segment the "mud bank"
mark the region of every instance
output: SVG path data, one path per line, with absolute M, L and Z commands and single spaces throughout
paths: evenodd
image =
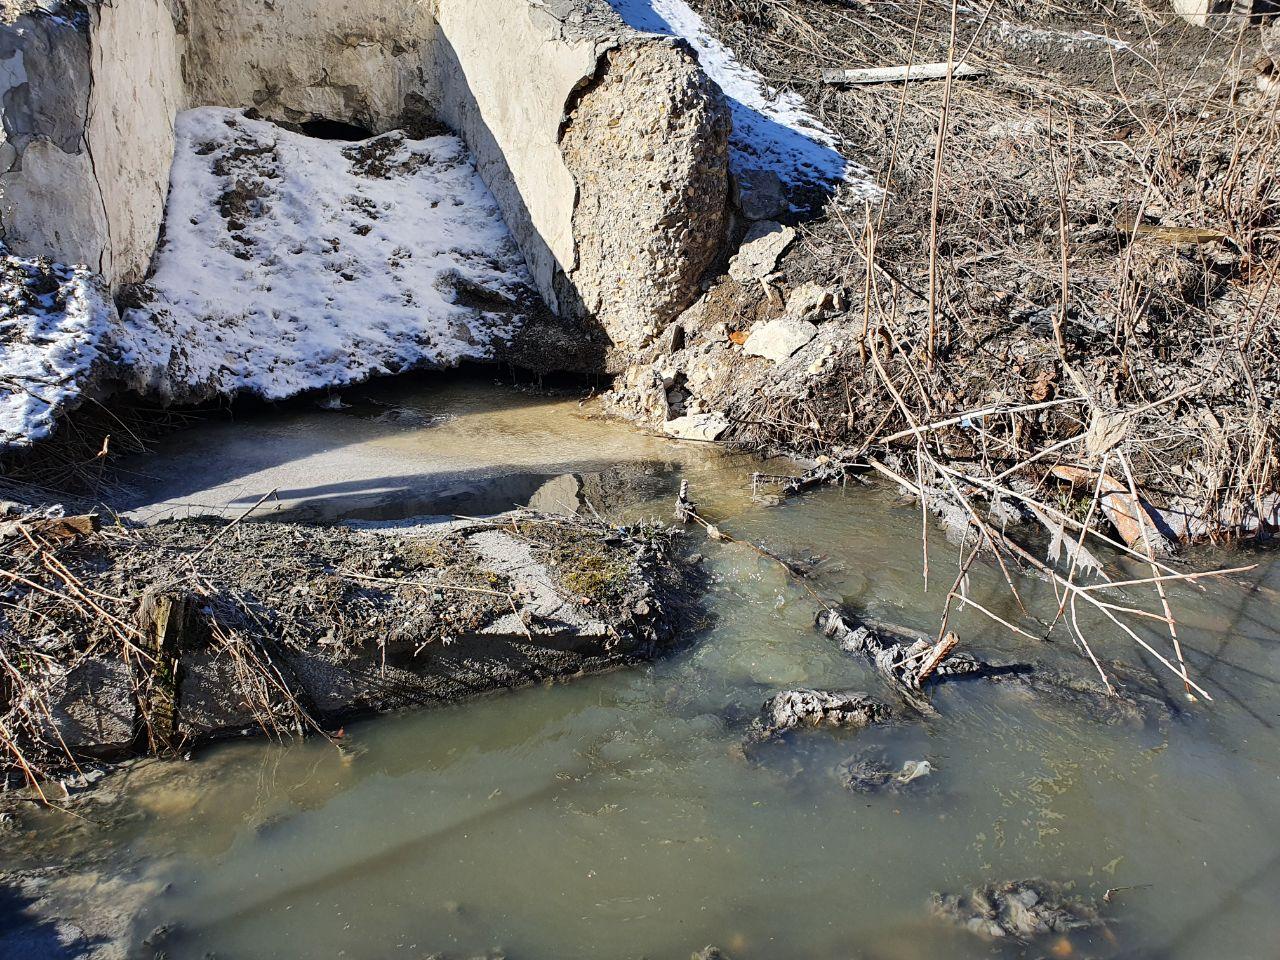
M 165 523 L 142 529 L 91 529 L 81 522 L 9 521 L 0 532 L 12 560 L 3 572 L 9 589 L 1 634 L 7 670 L 3 687 L 4 723 L 24 756 L 8 764 L 10 775 L 56 770 L 76 759 L 117 759 L 140 753 L 179 754 L 215 738 L 250 732 L 286 735 L 327 730 L 356 715 L 457 701 L 549 679 L 581 675 L 652 657 L 677 637 L 682 575 L 663 534 L 525 511 L 482 520 L 352 528 L 196 521 Z

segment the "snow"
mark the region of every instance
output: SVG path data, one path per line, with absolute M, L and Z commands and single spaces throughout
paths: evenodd
M 705 73 L 719 85 L 729 102 L 733 124 L 730 161 L 733 171 L 758 168 L 772 169 L 790 186 L 815 185 L 829 188 L 845 180 L 851 183 L 857 192 L 872 195 L 879 192 L 864 170 L 846 160 L 839 151 L 835 134 L 812 115 L 802 97 L 791 91 L 779 92 L 771 88 L 760 74 L 738 61 L 733 52 L 712 34 L 703 20 L 684 0 L 609 0 L 610 4 L 629 25 L 639 30 L 680 37 L 692 46 Z
M 58 420 L 108 379 L 166 399 L 189 401 L 249 391 L 269 399 L 356 382 L 378 374 L 492 358 L 496 346 L 513 335 L 539 300 L 521 255 L 458 137 L 438 136 L 413 141 L 396 132 L 356 143 L 312 139 L 222 108 L 201 108 L 179 114 L 164 234 L 149 282 L 130 298 L 136 305 L 119 316 L 101 280 L 91 270 L 12 256 L 0 247 L 0 448 L 26 444 L 49 435 Z
M 441 135 L 413 141 L 396 132 L 356 143 L 313 139 L 227 109 L 205 107 L 179 114 L 164 237 L 142 305 L 126 312 L 118 360 L 140 390 L 182 400 L 249 391 L 270 399 L 358 381 L 378 374 L 492 358 L 496 343 L 511 338 L 536 295 L 523 259 L 458 137 Z
M 53 429 L 60 413 L 76 405 L 82 398 L 81 391 L 104 359 L 103 350 L 119 320 L 101 282 L 86 268 L 12 256 L 0 246 L 0 449 L 21 445 L 46 437 Z

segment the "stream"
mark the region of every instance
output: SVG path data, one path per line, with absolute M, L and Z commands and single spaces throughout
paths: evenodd
M 97 785 L 114 796 L 109 816 L 87 820 L 33 811 L 5 837 L 2 868 L 55 864 L 86 873 L 85 903 L 133 914 L 132 935 L 173 959 L 509 957 L 513 960 L 682 959 L 711 943 L 736 960 L 1026 956 L 1275 957 L 1280 935 L 1280 687 L 1280 626 L 1275 611 L 1280 575 L 1275 550 L 1202 552 L 1194 565 L 1259 564 L 1231 582 L 1170 589 L 1190 669 L 1216 699 L 1189 705 L 1176 682 L 1164 683 L 1179 712 L 1140 726 L 1108 725 L 1069 704 L 1048 704 L 1009 686 L 970 680 L 937 686 L 934 719 L 851 732 L 805 731 L 741 756 L 744 728 L 771 694 L 790 687 L 857 688 L 888 699 L 882 679 L 814 630 L 815 601 L 775 563 L 738 544 L 711 542 L 694 529 L 687 548 L 701 552 L 708 617 L 673 654 L 645 667 L 347 726 L 341 742 L 243 740 L 206 749 L 192 762 L 138 762 Z M 682 478 L 704 514 L 728 533 L 812 565 L 814 589 L 856 611 L 932 632 L 956 569 L 957 548 L 931 528 L 927 591 L 921 575 L 920 511 L 884 484 L 821 489 L 770 507 L 752 500 L 749 478 L 760 462 L 704 444 L 674 443 L 592 417 L 589 402 L 527 393 L 474 377 L 392 379 L 348 392 L 329 409 L 295 404 L 232 421 L 200 423 L 166 436 L 149 455 L 127 462 L 117 502 L 135 519 L 242 512 L 271 490 L 260 515 L 308 522 L 496 512 L 519 504 L 593 511 L 619 521 L 667 518 Z M 930 892 L 965 892 L 987 881 L 1033 877 L 1070 881 L 1094 899 L 1114 887 L 1105 930 L 1034 945 L 993 944 L 929 918 Z M 952 618 L 966 650 L 990 659 L 1031 661 L 1089 675 L 1065 631 L 1035 645 L 968 611 Z M 934 772 L 913 793 L 856 795 L 840 783 L 838 765 L 865 751 L 901 763 L 927 759 Z M 975 564 L 970 594 L 1005 620 L 1021 616 L 996 566 Z M 1100 654 L 1148 671 L 1134 644 L 1101 622 L 1086 626 Z M 1055 607 L 1048 584 L 1021 585 L 1028 608 Z

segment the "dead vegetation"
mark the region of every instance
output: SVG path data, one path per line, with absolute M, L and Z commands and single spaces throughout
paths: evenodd
M 705 0 L 697 5 L 739 56 L 779 88 L 799 89 L 883 192 L 867 199 L 865 186 L 845 190 L 820 216 L 796 223 L 797 237 L 775 272 L 756 285 L 724 277 L 686 321 L 680 349 L 657 363 L 699 409 L 728 411 L 735 443 L 818 458 L 822 476 L 873 468 L 919 501 L 964 546 L 937 639 L 945 638 L 951 611 L 973 606 L 1021 636 L 1038 637 L 1062 623 L 1109 684 L 1079 620 L 1084 608 L 1104 619 L 1204 696 L 1186 670 L 1169 595 L 1170 585 L 1216 574 L 1186 575 L 1168 556 L 1186 543 L 1267 536 L 1280 527 L 1280 289 L 1279 97 L 1258 70 L 1264 25 L 1230 17 L 1218 31 L 1192 29 L 1159 4 L 992 0 L 972 8 L 941 0 L 870 4 L 856 0 Z M 816 338 L 788 360 L 751 359 L 741 348 L 753 323 L 789 314 L 791 298 L 814 281 L 830 289 L 842 309 L 819 317 Z M 979 554 L 996 564 L 1024 614 L 1017 576 L 1028 573 L 1055 586 L 1058 607 L 1022 626 L 996 617 L 966 594 L 967 572 Z M 824 84 L 823 71 L 941 62 L 941 79 L 851 86 Z M 1150 592 L 1152 604 L 1118 599 L 1119 585 Z M 1157 650 L 1140 626 L 1156 622 L 1169 642 Z M 980 68 L 959 78 L 947 63 Z
M 1102 454 L 1113 450 L 1107 484 L 1126 486 L 1128 470 L 1143 499 L 1165 509 L 1163 536 L 1189 540 L 1251 533 L 1276 518 L 1279 423 L 1271 411 L 1280 395 L 1280 291 L 1276 290 L 1279 135 L 1276 96 L 1258 91 L 1251 66 L 1259 45 L 1257 27 L 1222 36 L 1195 30 L 1145 6 L 995 2 L 952 19 L 953 6 L 931 0 L 893 5 L 765 0 L 731 5 L 712 0 L 705 5 L 745 59 L 780 85 L 802 86 L 873 180 L 888 187 L 880 200 L 832 206 L 827 217 L 805 225 L 775 284 L 782 289 L 813 279 L 842 288 L 850 303 L 826 358 L 801 375 L 751 367 L 721 389 L 738 395 L 762 387 L 757 403 L 743 404 L 738 440 L 820 455 L 841 447 L 911 448 L 915 424 L 933 424 L 925 441 L 943 461 L 980 465 L 982 475 L 1022 479 L 1039 487 L 1072 486 L 1085 498 Z M 816 82 L 823 68 L 946 61 L 949 55 L 987 69 L 985 78 L 842 89 Z M 1086 471 L 1066 478 L 1052 474 L 1059 464 Z M 736 308 L 761 296 L 759 290 L 742 290 Z

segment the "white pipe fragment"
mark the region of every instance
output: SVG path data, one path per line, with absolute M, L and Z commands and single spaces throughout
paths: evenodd
M 948 69 L 946 62 L 854 69 L 827 69 L 822 72 L 823 83 L 843 85 L 868 84 L 908 80 L 938 80 L 946 78 Z M 961 62 L 952 65 L 952 77 L 968 77 L 985 75 L 986 70 Z

